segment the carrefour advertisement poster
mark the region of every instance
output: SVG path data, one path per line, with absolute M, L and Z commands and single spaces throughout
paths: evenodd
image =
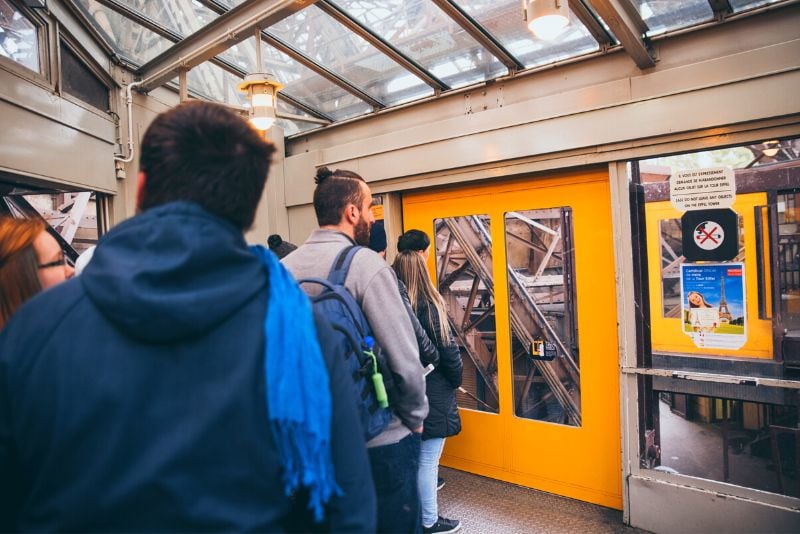
M 681 266 L 681 284 L 683 331 L 692 338 L 696 346 L 703 348 L 716 348 L 734 350 L 743 346 L 747 338 L 745 304 L 744 263 L 698 264 L 686 263 Z

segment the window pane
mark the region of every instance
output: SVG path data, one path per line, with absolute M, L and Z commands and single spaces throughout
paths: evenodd
M 683 0 L 679 2 L 672 0 L 633 0 L 641 16 L 649 27 L 648 36 L 653 36 L 664 32 L 689 26 L 702 22 L 713 20 L 713 12 L 707 0 Z
M 432 95 L 433 89 L 373 47 L 366 41 L 346 28 L 315 6 L 311 6 L 270 27 L 268 32 L 289 43 L 319 63 L 326 66 L 378 100 L 387 104 L 395 104 Z
M 0 55 L 11 59 L 36 72 L 40 72 L 38 29 L 26 16 L 6 0 L 0 0 Z
M 459 407 L 489 412 L 498 413 L 499 401 L 497 382 L 497 368 L 496 335 L 492 264 L 492 247 L 488 215 L 474 215 L 435 220 L 434 250 L 436 257 L 438 289 L 446 302 L 449 316 L 462 352 L 464 366 L 462 387 L 469 393 L 457 393 Z
M 356 19 L 415 60 L 443 81 L 453 87 L 459 87 L 497 77 L 508 72 L 504 66 L 448 16 L 429 0 L 336 0 L 335 3 Z
M 728 0 L 734 12 L 738 12 L 753 8 L 776 3 L 782 0 Z
M 778 260 L 781 315 L 784 327 L 794 339 L 800 339 L 800 192 L 795 191 L 779 194 L 777 202 L 779 239 L 778 244 Z M 800 349 L 800 343 L 796 343 L 795 350 Z
M 166 28 L 184 37 L 190 35 L 218 17 L 216 13 L 206 8 L 199 2 L 195 0 L 186 1 L 170 0 L 155 1 L 151 0 L 119 0 L 119 2 Z
M 63 91 L 103 111 L 109 110 L 109 90 L 83 62 L 65 43 L 61 42 L 61 74 Z
M 528 68 L 542 65 L 598 50 L 599 44 L 570 10 L 570 23 L 566 30 L 553 40 L 548 41 L 536 38 L 528 28 L 522 16 L 521 3 L 517 0 L 494 1 L 490 0 L 459 0 L 458 4 L 503 44 L 505 48 Z
M 512 344 L 511 349 L 515 414 L 519 417 L 567 425 L 580 426 L 581 398 L 577 334 L 574 265 L 574 247 L 572 241 L 572 214 L 568 207 L 511 212 L 505 214 L 506 250 L 508 269 L 509 312 Z
M 244 106 L 248 104 L 246 95 L 237 89 L 241 79 L 225 70 L 208 62 L 204 62 L 189 71 L 187 77 L 190 91 L 210 100 Z
M 370 105 L 297 62 L 285 54 L 272 47 L 262 44 L 263 59 L 268 70 L 274 73 L 279 80 L 285 84 L 285 91 L 305 104 L 328 115 L 336 120 L 341 120 L 369 113 L 373 110 Z
M 739 397 L 731 387 L 731 394 L 728 398 L 687 392 L 687 388 L 712 393 L 730 386 L 698 382 L 687 386 L 679 391 L 657 390 L 651 397 L 657 422 L 648 445 L 641 457 L 642 467 L 675 474 L 688 475 L 791 496 L 800 497 L 800 490 L 797 455 L 800 441 L 800 432 L 796 390 L 761 386 L 754 388 L 751 395 Z
M 173 45 L 172 42 L 143 27 L 137 23 L 92 0 L 77 0 L 78 5 L 82 7 L 98 29 L 105 37 L 107 42 L 116 48 L 117 52 L 140 66 L 145 63 Z

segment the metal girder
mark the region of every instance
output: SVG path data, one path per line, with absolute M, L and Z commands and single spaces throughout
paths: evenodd
M 643 35 L 648 29 L 635 7 L 627 0 L 589 0 L 587 1 L 606 23 L 628 53 L 641 70 L 655 66 L 655 62 L 648 49 L 643 39 Z
M 352 17 L 347 13 L 337 6 L 330 3 L 326 0 L 320 0 L 316 6 L 350 30 L 358 35 L 378 50 L 389 57 L 422 80 L 437 91 L 445 91 L 451 89 L 448 85 L 435 76 L 421 65 L 387 41 Z
M 290 56 L 291 58 L 317 73 L 343 89 L 378 109 L 384 109 L 386 105 L 369 95 L 341 76 L 325 67 L 298 50 L 288 43 L 273 35 L 267 32 L 262 32 L 262 39 L 269 45 Z
M 582 0 L 569 0 L 569 7 L 572 12 L 580 21 L 602 48 L 614 44 L 614 39 L 606 30 L 604 26 L 599 22 L 593 12 L 584 4 Z
M 298 100 L 292 96 L 282 91 L 279 92 L 281 99 L 283 99 L 302 111 L 318 119 L 333 123 L 334 119 L 326 114 Z
M 189 36 L 142 66 L 137 73 L 142 79 L 141 89 L 147 91 L 164 84 L 175 76 L 180 68 L 192 68 L 210 59 L 238 43 L 250 37 L 256 28 L 269 26 L 314 3 L 315 0 L 246 0 L 244 3 L 225 13 L 198 31 Z
M 733 10 L 729 0 L 707 0 L 715 16 L 722 17 L 733 13 Z
M 526 67 L 515 57 L 491 34 L 452 0 L 431 0 L 463 29 L 492 54 L 512 72 L 522 70 Z

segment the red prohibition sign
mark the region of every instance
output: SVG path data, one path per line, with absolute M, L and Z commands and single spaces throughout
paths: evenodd
M 698 243 L 703 244 L 710 239 L 713 243 L 718 244 L 718 240 L 714 239 L 714 236 L 711 234 L 719 229 L 716 227 L 712 228 L 711 230 L 707 232 L 704 227 L 700 227 L 699 230 L 705 236 Z
M 724 229 L 718 223 L 711 221 L 705 221 L 695 226 L 694 237 L 695 242 L 699 248 L 706 250 L 713 250 L 720 247 L 725 237 Z

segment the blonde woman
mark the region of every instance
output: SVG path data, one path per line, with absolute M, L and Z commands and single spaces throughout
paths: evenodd
M 439 352 L 439 362 L 426 378 L 426 392 L 429 403 L 429 414 L 424 423 L 418 473 L 418 486 L 422 515 L 423 533 L 445 533 L 459 530 L 461 522 L 438 516 L 437 492 L 438 466 L 446 437 L 458 434 L 462 428 L 456 402 L 455 391 L 461 384 L 463 367 L 459 348 L 456 344 L 449 325 L 444 301 L 430 280 L 426 267 L 425 260 L 429 254 L 430 240 L 426 234 L 418 230 L 412 230 L 401 236 L 398 242 L 398 254 L 392 266 L 400 279 L 407 288 L 411 306 L 421 324 Z

